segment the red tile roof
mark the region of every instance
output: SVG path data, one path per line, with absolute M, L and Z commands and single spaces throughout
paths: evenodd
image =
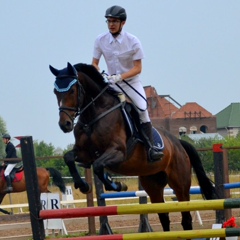
M 195 102 L 191 102 L 187 103 L 178 110 L 178 111 L 171 117 L 175 119 L 178 118 L 206 118 L 213 117 L 213 115 L 205 109 Z
M 152 117 L 167 118 L 177 119 L 182 118 L 206 118 L 213 117 L 213 115 L 205 109 L 195 102 L 190 102 L 179 108 L 177 107 L 166 98 L 166 96 L 164 97 L 158 95 L 157 92 L 154 87 L 149 86 L 145 86 L 147 87 L 144 87 L 149 104 L 149 112 L 152 112 Z M 157 104 L 157 106 L 158 110 L 156 112 L 153 107 L 152 109 L 151 107 L 151 103 L 153 104 Z M 170 95 L 169 98 L 170 100 Z
M 164 113 L 164 115 L 167 119 L 167 117 L 172 117 L 172 115 L 176 114 L 174 113 L 178 111 L 178 108 L 164 97 L 160 97 L 159 95 L 159 103 Z

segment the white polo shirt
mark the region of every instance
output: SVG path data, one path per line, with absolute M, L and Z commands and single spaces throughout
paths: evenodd
M 122 31 L 115 39 L 110 32 L 99 35 L 95 41 L 93 54 L 93 58 L 100 59 L 103 54 L 107 66 L 109 75 L 117 74 L 121 74 L 130 70 L 134 66 L 133 63 L 134 60 L 139 60 L 144 58 L 144 55 L 141 43 L 137 37 L 127 32 Z M 138 80 L 139 76 L 137 75 L 131 80 Z

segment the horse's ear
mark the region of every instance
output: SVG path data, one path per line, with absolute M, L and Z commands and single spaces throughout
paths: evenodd
M 67 67 L 70 75 L 77 76 L 78 75 L 77 71 L 74 66 L 72 66 L 68 61 L 68 66 Z
M 59 70 L 58 70 L 54 68 L 50 65 L 49 66 L 50 70 L 54 76 L 55 75 L 57 77 L 59 73 Z

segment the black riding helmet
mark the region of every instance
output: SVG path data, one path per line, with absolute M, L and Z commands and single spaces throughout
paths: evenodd
M 122 21 L 126 21 L 127 17 L 127 15 L 125 9 L 119 6 L 115 5 L 107 9 L 105 14 L 105 18 L 109 18 L 108 17 L 120 19 Z
M 10 141 L 11 137 L 9 134 L 4 134 L 2 137 L 2 138 L 7 139 L 9 139 Z

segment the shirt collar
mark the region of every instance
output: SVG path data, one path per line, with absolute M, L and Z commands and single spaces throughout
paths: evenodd
M 113 37 L 111 33 L 109 33 L 109 42 L 110 44 L 116 40 L 117 41 L 120 43 L 122 43 L 124 34 L 125 34 L 123 30 L 122 30 L 120 34 L 115 38 Z

